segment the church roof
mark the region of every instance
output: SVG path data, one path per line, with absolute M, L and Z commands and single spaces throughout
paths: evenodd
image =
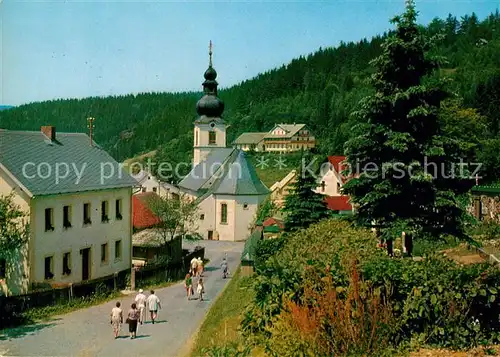
M 232 148 L 213 148 L 208 155 L 206 159 L 193 168 L 189 174 L 183 178 L 178 185 L 179 187 L 191 190 L 196 192 L 209 184 L 210 180 L 215 174 L 219 172 L 222 165 L 230 155 L 233 150 Z
M 196 192 L 203 193 L 201 199 L 211 194 L 244 195 L 265 195 L 269 193 L 268 189 L 258 177 L 254 168 L 243 151 L 237 149 L 227 148 L 214 148 L 210 153 L 205 160 L 201 162 L 179 183 L 179 187 Z
M 264 195 L 270 192 L 258 177 L 255 169 L 246 157 L 245 153 L 240 150 L 235 150 L 234 154 L 235 158 L 232 162 L 227 164 L 225 174 L 220 182 L 214 190 L 213 193 L 217 194 L 240 195 Z

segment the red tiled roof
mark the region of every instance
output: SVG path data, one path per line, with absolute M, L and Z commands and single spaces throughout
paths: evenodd
M 338 211 L 348 211 L 352 210 L 352 206 L 349 202 L 350 197 L 348 196 L 328 196 L 324 199 L 326 200 L 328 209 Z
M 275 225 L 282 229 L 284 228 L 284 223 L 281 221 L 277 219 L 271 217 L 271 218 L 266 219 L 263 223 L 263 225 L 264 227 L 271 226 Z
M 132 199 L 133 209 L 133 224 L 134 228 L 147 228 L 155 225 L 160 222 L 159 218 L 154 214 L 148 206 L 147 201 L 150 197 L 156 196 L 155 192 L 147 192 L 135 195 L 134 194 Z

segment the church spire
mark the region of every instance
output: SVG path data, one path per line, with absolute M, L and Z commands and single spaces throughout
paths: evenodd
M 209 67 L 212 67 L 212 42 L 210 39 L 209 46 Z
M 213 56 L 213 45 L 211 40 L 209 43 L 209 66 L 204 75 L 205 80 L 203 83 L 203 88 L 204 96 L 198 101 L 197 106 L 197 111 L 200 116 L 204 115 L 208 117 L 220 117 L 224 110 L 224 103 L 217 96 L 217 90 L 218 82 L 216 81 L 217 73 L 213 67 L 212 54 Z

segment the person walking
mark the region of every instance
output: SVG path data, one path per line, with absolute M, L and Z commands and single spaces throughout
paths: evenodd
M 227 257 L 224 257 L 222 263 L 221 262 L 221 267 L 223 271 L 223 278 L 225 279 L 228 275 L 229 273 L 228 268 L 228 264 L 226 258 Z
M 203 265 L 203 260 L 199 257 L 198 256 L 197 263 L 197 275 L 198 277 L 202 277 L 203 275 L 204 266 Z
M 146 308 L 146 300 L 147 298 L 142 289 L 140 289 L 138 294 L 135 299 L 136 304 L 139 311 L 139 322 L 141 325 L 145 322 L 146 314 L 145 312 Z
M 200 301 L 203 301 L 204 287 L 203 280 L 204 279 L 200 278 L 197 285 L 197 292 L 199 296 Z
M 121 307 L 120 309 L 121 303 L 117 302 L 115 306 L 112 310 L 110 316 L 110 322 L 113 328 L 114 336 L 115 339 L 117 339 L 121 328 L 121 324 L 123 323 L 123 315 Z
M 147 298 L 147 302 L 148 308 L 150 312 L 150 316 L 153 324 L 155 323 L 155 319 L 157 318 L 158 310 L 161 309 L 161 305 L 160 300 L 155 294 L 154 290 L 151 290 L 151 295 Z
M 187 298 L 188 302 L 189 301 L 191 296 L 192 290 L 192 279 L 190 274 L 188 273 L 185 278 L 184 282 L 184 286 L 186 290 Z
M 138 322 L 139 315 L 140 313 L 135 303 L 132 303 L 131 308 L 128 313 L 126 322 L 129 324 L 129 328 L 130 338 L 133 339 L 136 337 Z
M 196 274 L 198 265 L 198 261 L 196 257 L 195 257 L 191 260 L 190 265 L 190 273 L 193 277 Z

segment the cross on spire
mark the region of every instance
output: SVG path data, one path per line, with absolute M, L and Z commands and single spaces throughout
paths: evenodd
M 209 66 L 212 67 L 212 46 L 213 48 L 212 43 L 212 42 L 210 39 L 209 46 Z

